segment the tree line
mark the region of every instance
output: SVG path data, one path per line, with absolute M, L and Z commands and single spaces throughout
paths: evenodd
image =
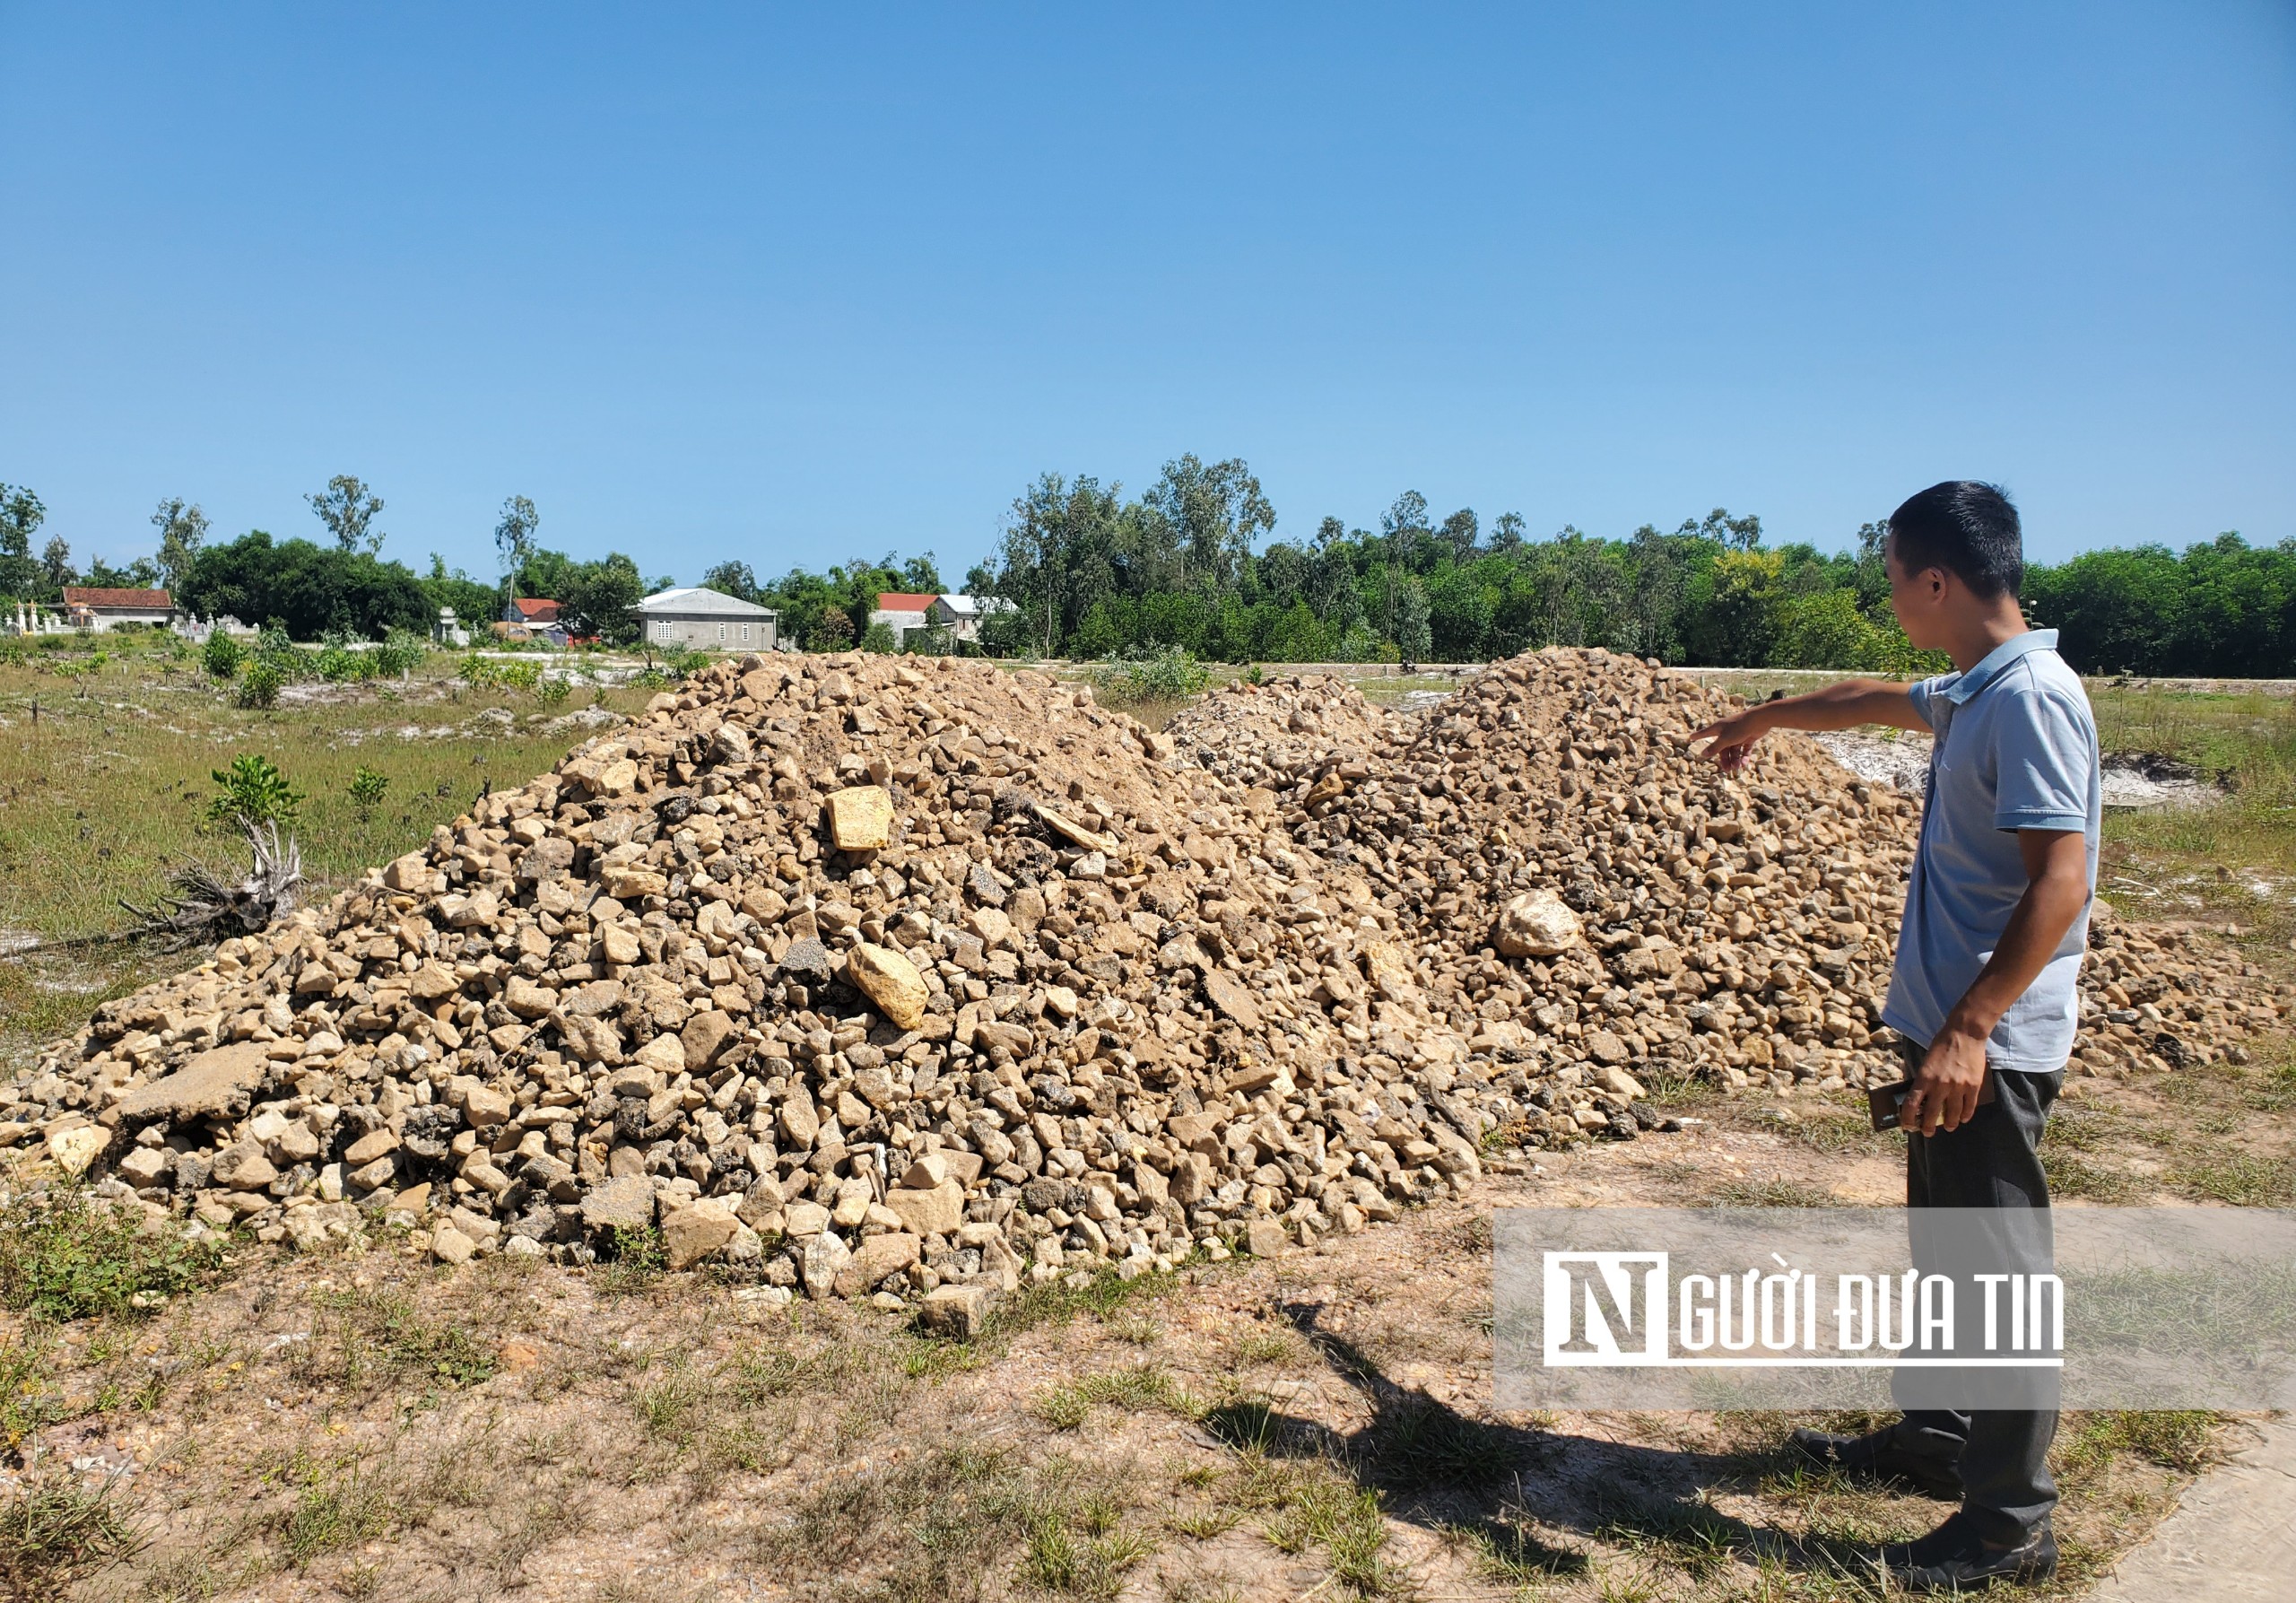
M 1765 541 L 1760 518 L 1718 510 L 1665 530 L 1648 524 L 1620 538 L 1570 527 L 1537 539 L 1514 511 L 1484 522 L 1471 508 L 1437 518 L 1422 494 L 1405 492 L 1368 530 L 1327 515 L 1306 539 L 1274 538 L 1278 517 L 1246 462 L 1181 456 L 1144 492 L 1133 497 L 1093 476 L 1045 473 L 1013 501 L 992 557 L 967 572 L 964 591 L 1013 604 L 983 621 L 982 645 L 995 654 L 1109 658 L 1174 649 L 1216 661 L 1480 661 L 1552 644 L 1606 647 L 1676 664 L 1904 673 L 1935 668 L 1909 648 L 1889 613 L 1879 521 L 1862 525 L 1840 553 Z M 425 574 L 381 555 L 383 501 L 356 476 L 338 475 L 308 500 L 326 537 L 278 539 L 261 529 L 214 544 L 200 507 L 170 498 L 153 512 L 157 553 L 78 573 L 62 538 L 37 539 L 46 508 L 29 489 L 0 484 L 0 600 L 58 601 L 65 584 L 169 588 L 187 610 L 283 627 L 299 639 L 428 630 L 442 605 L 481 626 L 512 596 L 555 598 L 570 630 L 616 645 L 637 640 L 636 602 L 673 579 L 644 577 L 627 553 L 583 560 L 541 545 L 534 502 L 509 497 L 493 532 L 500 577 L 482 581 L 433 554 Z M 2027 571 L 2028 615 L 2062 632 L 2061 649 L 2081 672 L 2296 677 L 2296 540 L 2255 547 L 2229 532 L 2176 553 L 2161 544 L 2100 551 Z M 737 559 L 711 566 L 700 584 L 777 610 L 784 641 L 816 651 L 891 645 L 867 623 L 880 592 L 940 593 L 944 580 L 930 551 L 790 571 L 763 583 Z
M 1017 609 L 983 624 L 992 649 L 1100 658 L 1176 647 L 1215 661 L 1483 661 L 1552 644 L 1606 647 L 1679 665 L 1798 667 L 1891 673 L 1939 671 L 1943 664 L 1912 650 L 1890 613 L 1881 521 L 1864 523 L 1838 553 L 1805 543 L 1766 544 L 1759 518 L 1718 509 L 1665 530 L 1648 523 L 1622 538 L 1594 536 L 1571 527 L 1532 539 L 1519 513 L 1502 513 L 1487 527 L 1471 508 L 1438 518 L 1418 492 L 1400 494 L 1370 530 L 1326 516 L 1309 538 L 1267 540 L 1277 516 L 1244 461 L 1204 462 L 1191 455 L 1169 462 L 1148 492 L 1133 498 L 1090 475 L 1043 475 L 1013 502 L 994 561 L 969 575 L 968 591 L 1009 598 Z M 2296 676 L 2296 539 L 2256 548 L 2231 532 L 2178 553 L 2161 544 L 2088 553 L 2062 564 L 2031 566 L 2023 593 L 2033 621 L 2062 631 L 2061 650 L 2083 673 L 2275 677 Z
M 639 629 L 633 609 L 646 593 L 671 585 L 667 576 L 647 581 L 632 558 L 617 551 L 587 561 L 541 545 L 535 504 L 523 495 L 507 499 L 493 534 L 502 575 L 491 583 L 477 579 L 434 553 L 424 574 L 379 554 L 387 536 L 378 522 L 385 502 L 357 476 L 343 475 L 305 499 L 325 530 L 325 539 L 284 538 L 257 528 L 228 542 L 210 543 L 210 523 L 200 507 L 176 497 L 161 501 L 150 520 L 159 534 L 158 551 L 117 567 L 95 557 L 84 571 L 75 569 L 68 544 L 60 536 L 37 540 L 47 510 L 35 492 L 0 483 L 0 600 L 59 605 L 65 586 L 167 589 L 178 610 L 283 629 L 298 640 L 337 636 L 380 640 L 396 630 L 427 635 L 442 608 L 452 607 L 463 623 L 483 630 L 512 596 L 556 598 L 570 631 L 616 645 L 635 642 Z

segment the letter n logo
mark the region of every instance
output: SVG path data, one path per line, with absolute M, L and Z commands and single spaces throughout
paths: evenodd
M 1544 1254 L 1544 1347 L 1545 1366 L 1630 1366 L 1664 1363 L 1667 1354 L 1667 1256 L 1665 1252 L 1550 1251 Z

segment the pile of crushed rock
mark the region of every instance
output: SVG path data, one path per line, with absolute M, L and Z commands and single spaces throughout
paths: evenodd
M 992 1290 L 1109 1259 L 1129 1273 L 1198 1250 L 1359 1229 L 1405 1201 L 1476 1177 L 1483 1135 L 1523 1111 L 1527 1085 L 1450 1030 L 1429 1001 L 1429 968 L 1362 876 L 1304 853 L 1274 816 L 1273 796 L 1173 762 L 1169 740 L 1042 677 L 973 662 L 754 657 L 708 669 L 629 727 L 576 748 L 553 773 L 502 794 L 335 900 L 99 1014 L 0 1096 L 0 1139 L 39 1139 L 64 1168 L 146 1201 L 304 1242 L 350 1231 L 363 1207 L 415 1227 L 441 1259 L 499 1250 L 581 1260 L 655 1226 L 676 1265 L 721 1254 L 808 1294 L 930 1294 L 961 1323 Z
M 1393 725 L 1368 757 L 1354 741 L 1289 765 L 1278 805 L 1298 839 L 1333 866 L 1361 872 L 1436 957 L 1434 1002 L 1460 1029 L 1477 1029 L 1562 1078 L 1604 1067 L 1716 1076 L 1734 1086 L 1864 1085 L 1902 1077 L 1880 1017 L 1918 820 L 1918 800 L 1848 771 L 1805 736 L 1772 735 L 1734 777 L 1690 754 L 1688 736 L 1740 703 L 1656 664 L 1600 651 L 1549 650 L 1497 664 L 1419 719 Z M 2096 1069 L 2141 1062 L 2179 1067 L 2243 1050 L 2239 1040 L 2286 1015 L 2292 993 L 2207 933 L 2133 928 L 2100 903 L 2092 922 L 2081 1063 Z M 1230 720 L 1198 715 L 1189 727 L 1201 759 L 1217 767 L 1240 759 L 1218 748 Z
M 723 1258 L 792 1293 L 914 1300 L 947 1329 L 970 1329 L 998 1293 L 1088 1267 L 1124 1272 L 1350 1231 L 1479 1175 L 1484 1152 L 1654 1128 L 1641 1081 L 1663 1069 L 1776 1085 L 1856 1083 L 1891 1070 L 1874 1032 L 1913 809 L 1799 742 L 1776 742 L 1737 780 L 1688 761 L 1681 737 L 1725 705 L 1686 679 L 1605 653 L 1548 652 L 1497 665 L 1424 719 L 1396 719 L 1334 683 L 1231 687 L 1161 735 L 1039 675 L 960 660 L 752 657 L 714 666 L 335 900 L 99 1013 L 0 1095 L 0 1146 L 30 1143 L 100 1191 L 308 1245 L 379 1215 L 445 1261 L 499 1251 L 584 1262 L 656 1230 L 674 1267 Z M 2093 980 L 2110 1012 L 2088 1052 L 2196 1061 L 2289 1006 L 2222 949 L 2101 921 Z

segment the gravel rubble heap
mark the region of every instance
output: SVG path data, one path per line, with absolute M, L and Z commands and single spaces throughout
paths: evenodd
M 1351 1231 L 1480 1175 L 1483 1154 L 1665 1127 L 1644 1098 L 1653 1072 L 1780 1089 L 1896 1077 L 1877 1021 L 1916 810 L 1796 738 L 1771 740 L 1737 779 L 1686 757 L 1683 736 L 1731 704 L 1684 677 L 1605 652 L 1548 651 L 1497 664 L 1422 719 L 1384 714 L 1329 680 L 1231 687 L 1161 735 L 1039 675 L 952 659 L 747 657 L 710 667 L 525 787 L 499 794 L 337 898 L 98 1013 L 0 1094 L 0 1146 L 22 1146 L 102 1194 L 309 1246 L 379 1218 L 445 1262 L 501 1251 L 584 1263 L 654 1231 L 674 1268 L 717 1259 L 750 1268 L 767 1295 L 872 1296 L 963 1333 L 1019 1284 L 1112 1266 L 1120 1273 Z M 2291 1001 L 2220 942 L 2099 916 L 2083 1067 L 2205 1062 L 2287 1013 Z
M 1332 675 L 1276 677 L 1257 684 L 1239 681 L 1181 710 L 1164 728 L 1181 755 L 1213 773 L 1243 785 L 1289 788 L 1304 775 L 1314 778 L 1336 770 L 1346 781 L 1368 779 L 1374 756 L 1413 721 L 1367 700 L 1354 685 Z
M 811 1294 L 915 1296 L 960 1330 L 1001 1290 L 1110 1259 L 1125 1274 L 1203 1250 L 1260 1250 L 1392 1215 L 1398 1203 L 1476 1178 L 1482 1135 L 1524 1112 L 1526 1084 L 1450 1027 L 1367 882 L 1300 850 L 1275 818 L 1274 796 L 1172 761 L 1170 741 L 1041 676 L 965 661 L 749 657 L 703 671 L 629 727 L 576 748 L 554 772 L 501 794 L 335 900 L 99 1013 L 0 1096 L 0 1146 L 39 1141 L 54 1164 L 107 1192 L 306 1244 L 348 1233 L 370 1209 L 448 1262 L 498 1250 L 585 1261 L 655 1227 L 674 1267 L 720 1256 Z
M 1918 818 L 1918 802 L 1847 771 L 1805 736 L 1772 735 L 1735 777 L 1688 754 L 1689 733 L 1743 703 L 1655 664 L 1603 651 L 1553 649 L 1494 665 L 1371 755 L 1297 772 L 1278 800 L 1298 838 L 1335 866 L 1361 869 L 1436 962 L 1439 1006 L 1568 1079 L 1573 1067 L 1716 1076 L 1734 1086 L 1860 1085 L 1903 1077 L 1880 1020 Z M 2095 1071 L 2141 1060 L 2179 1067 L 2245 1051 L 2239 1040 L 2285 1017 L 2292 996 L 2213 935 L 2131 925 L 2100 904 L 2092 921 L 2080 1064 Z M 1208 708 L 1196 714 L 1198 750 L 1232 723 Z

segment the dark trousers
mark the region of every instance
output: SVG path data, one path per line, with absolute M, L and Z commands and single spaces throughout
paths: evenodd
M 2048 1209 L 2048 1191 L 2037 1149 L 2048 1111 L 2061 1087 L 2064 1074 L 1994 1071 L 1997 1098 L 1953 1131 L 1927 1136 L 1908 1133 L 1908 1208 Z M 1928 1408 L 1909 1410 L 1893 1431 L 1904 1450 L 1956 1467 L 1964 1488 L 1963 1512 L 1987 1541 L 2015 1546 L 2049 1513 L 2059 1497 L 2045 1459 L 2058 1422 L 2056 1411 L 1963 1411 Z M 2047 1224 L 2037 1219 L 2033 1237 L 2046 1252 Z

